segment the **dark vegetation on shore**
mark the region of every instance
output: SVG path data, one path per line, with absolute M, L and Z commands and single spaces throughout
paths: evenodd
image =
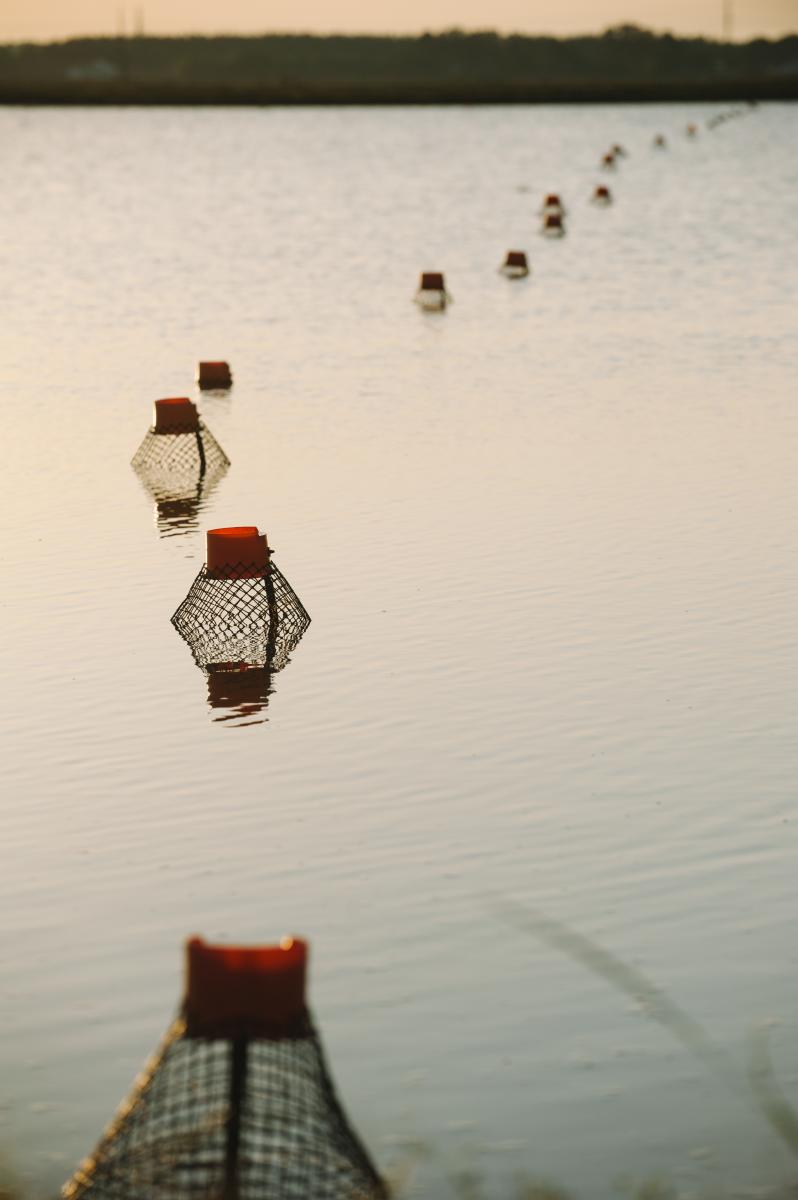
M 759 98 L 798 98 L 798 34 L 782 39 L 732 43 L 659 35 L 634 26 L 620 26 L 603 34 L 565 39 L 457 31 L 413 37 L 281 35 L 249 37 L 147 37 L 87 38 L 48 44 L 0 45 L 0 102 L 43 103 L 423 103 L 579 102 Z

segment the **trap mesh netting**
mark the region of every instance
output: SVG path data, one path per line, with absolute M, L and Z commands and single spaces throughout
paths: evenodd
M 220 577 L 205 565 L 193 582 L 187 596 L 172 617 L 172 623 L 190 647 L 198 665 L 206 671 L 211 664 L 233 661 L 269 667 L 273 672 L 282 669 L 310 623 L 310 618 L 291 586 L 274 563 L 270 562 L 262 575 L 239 578 Z
M 327 1068 L 321 1043 L 303 1003 L 287 1024 L 282 1016 L 275 1027 L 248 1035 L 237 1017 L 211 1030 L 215 1037 L 195 1033 L 186 1007 L 146 1066 L 97 1147 L 62 1190 L 64 1200 L 279 1200 L 384 1200 L 388 1192 L 342 1110 Z
M 155 426 L 147 432 L 132 461 L 132 465 L 136 471 L 153 479 L 160 477 L 165 481 L 180 476 L 190 479 L 223 471 L 230 465 L 227 456 L 209 429 L 197 418 L 197 429 L 189 430 L 180 429 L 170 432 L 168 428 L 160 430 Z

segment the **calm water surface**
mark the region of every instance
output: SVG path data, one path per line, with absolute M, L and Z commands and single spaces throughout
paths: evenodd
M 432 1200 L 452 1194 L 453 1177 L 474 1170 L 502 1200 L 519 1174 L 555 1180 L 581 1197 L 617 1196 L 625 1179 L 667 1175 L 685 1196 L 727 1189 L 762 1196 L 796 1175 L 796 1166 L 745 1100 L 730 1094 L 626 996 L 495 913 L 496 895 L 532 906 L 582 931 L 655 979 L 744 1066 L 751 1031 L 767 1025 L 782 1087 L 798 1103 L 798 1039 L 795 919 L 798 524 L 795 299 L 798 292 L 795 115 L 775 104 L 688 142 L 681 129 L 716 110 L 687 107 L 305 110 L 7 110 L 0 113 L 2 145 L 3 583 L 2 1090 L 0 1146 L 36 1196 L 52 1192 L 92 1144 L 178 1001 L 182 938 L 271 939 L 290 929 L 312 939 L 312 1000 L 347 1108 L 382 1168 L 410 1171 L 409 1191 Z M 314 621 L 288 666 L 260 694 L 212 707 L 205 679 L 168 621 L 202 562 L 206 526 L 259 522 Z M 202 399 L 202 414 L 233 462 L 205 491 L 154 498 L 128 466 L 158 397 L 191 393 L 198 358 L 230 358 L 235 389 Z M 456 302 L 443 317 L 421 314 L 410 301 L 420 269 L 443 269 Z M 588 205 L 602 151 L 618 140 L 631 152 L 610 182 L 618 202 L 605 212 Z M 555 244 L 537 237 L 539 195 L 556 188 L 569 205 L 568 238 Z M 496 272 L 507 248 L 528 249 L 533 277 L 511 284 Z M 667 154 L 649 149 L 656 130 L 672 138 Z

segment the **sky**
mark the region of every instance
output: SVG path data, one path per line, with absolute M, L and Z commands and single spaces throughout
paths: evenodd
M 0 41 L 52 40 L 89 34 L 106 35 L 132 31 L 142 24 L 147 33 L 159 34 L 281 31 L 410 33 L 456 26 L 466 29 L 493 28 L 503 32 L 548 33 L 560 35 L 599 31 L 619 23 L 633 23 L 686 35 L 720 36 L 723 0 L 560 0 L 559 4 L 537 0 L 0 0 Z M 777 37 L 798 30 L 798 0 L 724 0 L 731 7 L 733 36 L 740 41 L 755 36 Z

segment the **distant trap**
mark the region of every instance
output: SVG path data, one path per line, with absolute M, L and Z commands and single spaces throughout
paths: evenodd
M 444 275 L 440 272 L 423 272 L 420 277 L 419 286 L 414 297 L 416 303 L 423 309 L 429 311 L 443 311 L 453 299 L 446 289 Z
M 219 360 L 206 360 L 199 362 L 197 370 L 197 382 L 200 390 L 229 390 L 232 386 L 232 373 L 228 362 Z
M 510 250 L 507 253 L 504 261 L 499 271 L 508 278 L 513 279 L 520 279 L 528 276 L 530 272 L 526 253 L 524 251 Z

